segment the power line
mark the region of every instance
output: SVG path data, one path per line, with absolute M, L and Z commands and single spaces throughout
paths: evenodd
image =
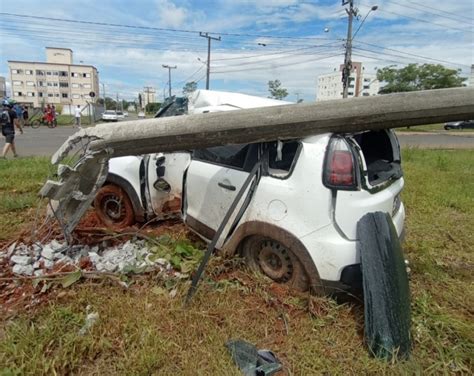
M 239 57 L 224 58 L 218 59 L 213 59 L 213 61 L 221 61 L 236 60 L 240 60 L 258 57 L 264 57 L 273 55 L 277 55 L 288 54 L 293 52 L 311 49 L 316 48 L 333 45 L 337 44 L 336 42 L 332 42 L 330 43 L 321 45 L 307 46 L 299 48 L 287 50 L 283 50 L 269 53 L 255 55 L 251 55 Z
M 339 53 L 331 55 L 324 56 L 318 59 L 312 59 L 293 63 L 287 64 L 280 64 L 278 65 L 257 67 L 244 69 L 239 70 L 239 69 L 234 70 L 222 71 L 215 71 L 212 73 L 217 74 L 233 73 L 238 72 L 252 71 L 259 70 L 267 70 L 284 67 L 314 62 L 323 60 L 328 58 L 340 56 L 343 54 L 340 51 Z
M 427 60 L 453 65 L 461 66 L 465 67 L 469 67 L 469 65 L 464 64 L 454 63 L 449 61 L 433 58 L 421 55 L 403 51 L 386 47 L 370 43 L 359 41 L 358 42 L 358 43 L 382 49 L 399 53 L 411 56 L 412 57 L 416 57 L 420 59 Z
M 463 18 L 472 22 L 474 20 L 472 19 L 459 14 L 457 14 L 439 9 L 437 8 L 431 7 L 425 4 L 421 4 L 411 1 L 406 1 L 409 3 L 433 10 L 450 15 L 453 15 L 460 18 Z
M 189 33 L 198 34 L 203 31 L 194 30 L 180 29 L 163 28 L 122 24 L 77 20 L 58 18 L 38 16 L 10 13 L 4 12 L 0 12 L 0 15 L 5 16 L 18 17 L 22 18 L 37 19 L 52 21 L 66 22 L 70 23 L 79 24 L 95 25 L 112 27 L 116 27 L 148 30 L 184 33 Z M 251 37 L 275 39 L 314 40 L 327 40 L 327 38 L 317 37 L 304 37 L 286 36 L 264 35 L 245 33 L 215 32 L 206 32 L 210 35 L 216 35 L 218 34 L 228 36 Z
M 417 6 L 422 8 L 422 9 L 403 3 L 398 2 L 393 0 L 388 1 L 394 4 L 421 12 L 434 15 L 438 17 L 449 19 L 449 20 L 460 21 L 460 19 L 459 16 L 445 15 L 441 15 L 437 13 L 431 12 L 423 8 L 429 8 L 424 5 L 419 5 Z M 461 22 L 465 22 L 463 21 L 461 21 Z
M 381 8 L 380 7 L 380 11 L 391 14 L 410 19 L 417 20 L 415 21 L 431 24 L 439 27 L 465 32 L 474 32 L 471 30 L 463 29 L 455 27 L 440 24 L 423 19 L 411 16 L 398 13 Z M 370 6 L 366 3 L 361 3 L 367 6 Z
M 272 57 L 265 59 L 261 59 L 253 61 L 247 62 L 238 62 L 235 64 L 230 64 L 224 65 L 214 66 L 214 68 L 220 68 L 224 67 L 241 66 L 253 65 L 278 60 L 286 59 L 286 60 L 297 57 L 310 55 L 314 55 L 321 52 L 327 52 L 327 50 L 325 51 L 321 51 L 310 53 L 307 52 L 303 54 L 292 54 L 289 56 L 282 56 Z M 338 50 L 332 46 L 328 46 L 330 51 L 331 50 L 333 51 Z M 281 53 L 278 55 L 286 55 Z

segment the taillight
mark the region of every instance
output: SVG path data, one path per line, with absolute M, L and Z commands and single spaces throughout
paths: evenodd
M 327 151 L 323 175 L 323 181 L 325 185 L 330 188 L 343 189 L 355 189 L 357 186 L 354 157 L 350 147 L 344 139 L 335 137 L 331 139 Z

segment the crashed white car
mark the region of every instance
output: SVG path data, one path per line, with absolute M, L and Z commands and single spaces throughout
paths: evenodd
M 143 222 L 155 217 L 162 218 L 178 214 L 182 216 L 186 224 L 204 239 L 209 240 L 213 238 L 226 213 L 257 161 L 262 160 L 262 173 L 252 193 L 242 198 L 235 227 L 230 229 L 232 220 L 227 226 L 226 236 L 219 240 L 216 247 L 227 254 L 241 254 L 253 269 L 261 271 L 274 280 L 304 291 L 310 286 L 323 286 L 329 290 L 360 286 L 360 257 L 356 248 L 356 225 L 360 218 L 371 212 L 389 212 L 399 237 L 403 234 L 405 213 L 400 197 L 404 182 L 401 166 L 399 145 L 395 134 L 389 130 L 345 134 L 323 134 L 296 140 L 280 140 L 273 142 L 222 146 L 184 152 L 114 158 L 110 160 L 108 179 L 95 198 L 94 205 L 99 217 L 110 226 L 128 226 L 136 221 Z M 197 91 L 189 101 L 188 113 L 200 113 L 279 105 L 287 102 L 230 93 Z

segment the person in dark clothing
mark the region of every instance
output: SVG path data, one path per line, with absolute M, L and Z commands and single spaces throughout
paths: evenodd
M 28 126 L 29 124 L 28 125 L 29 117 L 28 108 L 29 107 L 25 106 L 23 108 L 23 124 L 24 126 Z
M 21 126 L 15 119 L 17 119 L 17 115 L 15 110 L 13 110 L 12 105 L 4 105 L 4 111 L 7 111 L 9 119 L 6 123 L 2 125 L 2 134 L 5 138 L 6 142 L 2 152 L 2 158 L 5 158 L 10 149 L 13 153 L 14 157 L 18 157 L 16 150 L 14 141 L 15 135 L 15 125 L 19 129 L 22 134 L 23 130 Z

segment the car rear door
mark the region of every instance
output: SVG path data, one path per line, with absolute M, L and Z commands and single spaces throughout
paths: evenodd
M 212 238 L 247 177 L 257 158 L 258 145 L 229 145 L 194 151 L 191 163 L 187 173 L 185 184 L 185 222 L 197 232 L 207 239 Z
M 338 190 L 335 196 L 334 219 L 340 231 L 349 239 L 356 240 L 356 224 L 367 213 L 380 211 L 390 214 L 399 235 L 403 231 L 404 209 L 400 196 L 404 183 L 401 167 L 401 158 L 398 140 L 393 132 L 389 130 L 371 131 L 345 137 L 351 144 L 359 160 L 360 176 L 360 188 L 355 190 Z

